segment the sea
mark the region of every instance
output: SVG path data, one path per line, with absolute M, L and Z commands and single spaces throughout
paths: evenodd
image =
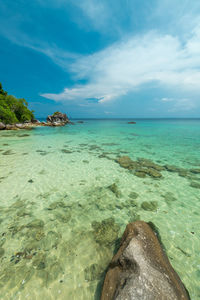
M 109 263 L 119 247 L 120 239 L 128 223 L 138 220 L 143 220 L 154 225 L 162 240 L 162 244 L 171 263 L 187 289 L 192 300 L 200 299 L 200 119 L 83 119 L 62 127 L 38 127 L 32 130 L 0 131 L 0 299 L 6 300 L 23 299 L 44 299 L 95 300 L 99 299 L 104 278 Z M 119 163 L 127 160 L 136 162 L 139 167 L 132 169 L 127 164 Z M 137 124 L 128 124 L 133 120 Z

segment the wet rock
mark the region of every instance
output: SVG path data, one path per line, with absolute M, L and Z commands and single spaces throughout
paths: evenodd
M 117 198 L 119 198 L 121 195 L 121 193 L 118 188 L 116 184 L 117 183 L 115 183 L 111 184 L 111 185 L 107 187 L 112 193 L 114 193 Z
M 156 211 L 158 207 L 158 205 L 157 201 L 148 201 L 150 202 L 145 201 L 141 204 L 141 208 L 148 211 Z
M 128 124 L 136 124 L 136 122 L 135 121 L 132 121 L 128 122 Z
M 200 183 L 196 182 L 192 182 L 191 181 L 190 186 L 197 189 L 200 189 Z
M 15 125 L 11 124 L 6 124 L 6 128 L 4 129 L 9 130 L 16 130 L 17 129 Z
M 133 199 L 137 199 L 139 195 L 135 192 L 131 192 L 129 195 L 129 198 Z
M 102 265 L 94 264 L 90 265 L 90 266 L 85 268 L 84 271 L 85 280 L 90 281 L 99 280 L 102 276 L 102 274 L 104 270 L 102 269 Z
M 110 218 L 106 219 L 101 222 L 93 221 L 92 224 L 94 238 L 95 240 L 98 244 L 107 246 L 111 245 L 117 240 L 119 231 L 120 228 L 118 224 L 116 224 L 114 218 Z
M 101 296 L 101 300 L 109 300 L 113 299 L 122 300 L 126 299 L 133 300 L 158 300 L 162 299 L 173 300 L 189 300 L 190 298 L 185 288 L 178 275 L 172 267 L 155 234 L 148 224 L 142 221 L 138 221 L 133 223 L 128 224 L 122 237 L 120 247 L 117 253 L 113 258 L 109 266 L 104 282 Z
M 2 130 L 6 128 L 6 125 L 4 123 L 0 122 L 0 130 Z

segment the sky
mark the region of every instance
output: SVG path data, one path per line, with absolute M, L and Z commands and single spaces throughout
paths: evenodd
M 66 113 L 71 118 L 148 118 L 200 117 L 200 0 L 76 0 L 0 0 L 0 82 L 8 93 L 27 100 L 30 108 L 34 110 L 36 117 L 45 117 L 49 114 L 59 110 Z

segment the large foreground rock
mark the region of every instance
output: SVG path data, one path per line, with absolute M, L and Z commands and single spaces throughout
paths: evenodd
M 152 230 L 148 224 L 142 221 L 136 221 L 136 222 L 128 224 L 122 238 L 120 247 L 117 253 L 113 258 L 111 262 L 105 278 L 101 298 L 101 300 L 111 300 L 115 299 L 120 300 L 183 300 L 190 299 L 188 294 L 183 285 L 179 277 L 172 267 L 166 255 L 163 251 L 155 233 Z
M 56 112 L 52 115 L 49 115 L 47 118 L 47 122 L 51 123 L 53 125 L 57 126 L 61 125 L 65 125 L 65 124 L 70 122 L 66 114 L 60 112 Z

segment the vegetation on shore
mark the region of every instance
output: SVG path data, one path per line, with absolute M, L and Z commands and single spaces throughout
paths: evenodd
M 2 85 L 0 82 L 0 122 L 4 122 L 2 123 L 7 124 L 23 123 L 26 121 L 30 121 L 34 119 L 34 115 L 32 111 L 28 109 L 28 104 L 26 100 L 22 98 L 17 99 L 17 98 L 13 96 L 8 94 L 7 92 L 3 90 Z

